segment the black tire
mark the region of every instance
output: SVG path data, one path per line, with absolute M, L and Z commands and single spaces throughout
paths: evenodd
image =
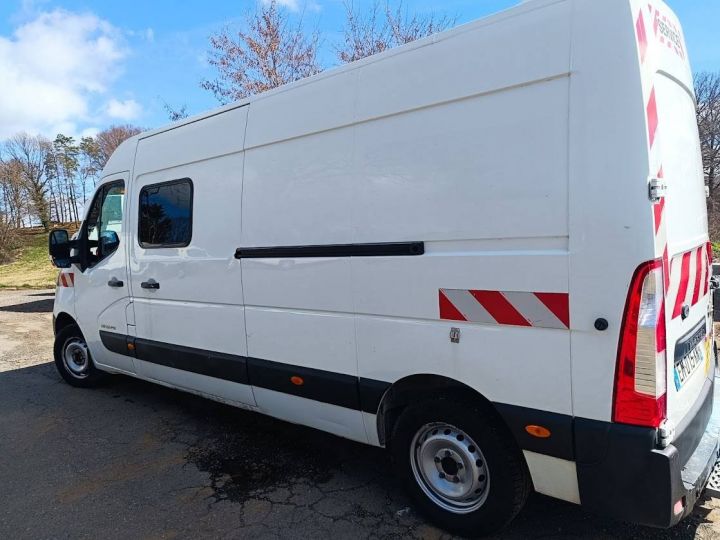
M 435 524 L 452 533 L 468 537 L 475 537 L 493 534 L 505 527 L 521 511 L 531 490 L 530 478 L 522 453 L 508 433 L 489 412 L 481 406 L 440 399 L 409 406 L 402 412 L 395 425 L 390 444 L 393 457 L 403 483 L 423 514 Z M 450 478 L 449 482 L 462 482 L 465 490 L 472 475 L 467 468 L 457 467 L 459 474 L 467 473 L 463 478 L 442 476 L 447 472 L 443 461 L 434 456 L 432 463 L 426 458 L 446 443 L 436 440 L 450 429 L 442 429 L 439 436 L 433 427 L 440 424 L 458 429 L 445 436 L 448 445 L 456 444 L 456 448 L 460 448 L 456 462 L 462 464 L 462 457 L 478 457 L 477 462 L 487 469 L 479 469 L 481 481 L 487 475 L 486 484 L 479 489 L 470 491 L 472 498 L 460 503 L 471 506 L 451 511 L 442 507 L 445 501 L 438 502 L 426 491 L 434 492 L 429 482 L 443 482 L 422 480 L 429 477 L 428 470 L 434 466 L 440 471 L 439 479 Z M 475 453 L 463 454 L 462 447 L 453 438 Z M 446 450 L 437 450 L 443 455 L 449 456 Z M 423 438 L 419 433 L 427 434 Z
M 83 335 L 78 326 L 74 325 L 69 325 L 60 330 L 55 336 L 54 349 L 54 357 L 56 368 L 64 380 L 72 386 L 82 388 L 92 388 L 97 386 L 106 378 L 106 374 L 95 367 Z M 65 357 L 73 357 L 79 359 L 76 361 Z

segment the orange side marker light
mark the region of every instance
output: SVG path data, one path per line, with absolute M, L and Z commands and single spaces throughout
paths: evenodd
M 543 426 L 535 425 L 526 425 L 525 429 L 527 433 L 534 437 L 545 439 L 549 438 L 551 435 L 551 431 Z
M 300 386 L 304 385 L 304 379 L 298 376 L 293 376 L 289 378 L 293 385 Z

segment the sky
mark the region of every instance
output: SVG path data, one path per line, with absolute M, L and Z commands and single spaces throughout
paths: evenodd
M 169 122 L 165 104 L 177 109 L 184 105 L 192 115 L 219 105 L 212 94 L 200 87 L 201 80 L 213 77 L 214 71 L 207 61 L 209 37 L 225 27 L 240 24 L 244 15 L 264 0 L 0 0 L 0 140 L 20 131 L 53 137 L 59 132 L 75 136 L 90 135 L 113 124 L 130 123 L 145 128 L 154 128 Z M 720 0 L 667 0 L 682 20 L 693 67 L 696 71 L 720 71 L 720 43 L 716 37 L 716 21 L 720 20 Z M 325 66 L 336 65 L 332 45 L 340 39 L 344 16 L 343 0 L 279 0 L 294 18 L 301 17 L 308 27 L 317 29 L 324 36 L 322 61 Z M 405 0 L 404 5 L 417 13 L 435 12 L 455 17 L 459 24 L 511 7 L 520 0 Z M 371 0 L 354 0 L 359 9 L 370 4 Z

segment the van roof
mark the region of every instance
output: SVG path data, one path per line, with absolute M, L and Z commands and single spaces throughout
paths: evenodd
M 388 58 L 440 42 L 460 34 L 497 23 L 516 16 L 552 5 L 568 1 L 569 0 L 522 0 L 520 4 L 488 16 L 389 50 L 345 65 L 331 68 L 313 76 L 281 86 L 277 88 L 192 116 L 174 123 L 150 130 L 128 139 L 128 141 L 136 141 L 157 135 L 170 130 L 227 112 L 296 88 L 340 75 L 373 63 L 380 62 Z

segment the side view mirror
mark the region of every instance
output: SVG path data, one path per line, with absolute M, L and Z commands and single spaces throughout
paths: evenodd
M 69 235 L 67 230 L 61 229 L 51 231 L 49 238 L 49 252 L 53 265 L 59 268 L 69 268 L 71 264 L 70 255 L 70 248 L 71 250 Z
M 118 235 L 115 231 L 108 230 L 103 232 L 100 238 L 99 243 L 99 250 L 102 256 L 107 256 L 118 248 L 120 241 Z

